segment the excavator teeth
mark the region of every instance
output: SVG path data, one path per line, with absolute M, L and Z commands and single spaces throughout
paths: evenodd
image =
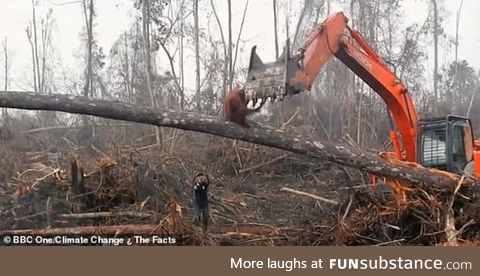
M 255 106 L 259 100 L 267 101 L 269 98 L 271 102 L 278 101 L 283 101 L 286 94 L 285 90 L 286 90 L 285 84 L 281 83 L 269 86 L 257 87 L 250 87 L 247 85 L 246 89 L 246 93 L 247 101 L 253 103 Z

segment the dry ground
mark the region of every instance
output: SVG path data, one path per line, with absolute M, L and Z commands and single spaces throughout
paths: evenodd
M 409 198 L 409 204 L 400 207 L 392 198 L 377 198 L 367 184 L 366 177 L 359 172 L 329 163 L 255 145 L 206 135 L 172 130 L 164 130 L 165 143 L 159 148 L 151 145 L 154 141 L 152 136 L 128 142 L 112 138 L 101 143 L 93 141 L 93 147 L 78 145 L 64 133 L 61 139 L 51 139 L 43 150 L 33 150 L 32 138 L 27 137 L 4 143 L 0 149 L 0 230 L 32 229 L 116 225 L 158 225 L 157 232 L 183 235 L 183 244 L 224 245 L 303 245 L 412 244 L 434 245 L 446 242 L 441 208 L 437 208 L 435 198 L 416 195 Z M 211 180 L 210 193 L 210 214 L 211 222 L 208 232 L 204 235 L 199 227 L 192 224 L 193 215 L 191 182 L 194 175 L 199 172 L 208 173 Z M 85 175 L 86 196 L 72 194 L 71 162 L 80 159 Z M 74 213 L 114 212 L 128 211 L 149 217 L 135 217 L 115 216 L 91 219 L 70 219 L 62 215 Z M 460 242 L 477 240 L 479 225 L 467 226 L 458 236 Z M 281 191 L 283 186 L 338 202 L 334 204 L 302 195 Z M 110 137 L 118 137 L 129 130 L 124 128 L 117 133 L 109 131 Z M 458 228 L 467 223 L 459 214 Z

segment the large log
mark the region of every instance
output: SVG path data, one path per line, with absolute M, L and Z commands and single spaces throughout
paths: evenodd
M 107 118 L 194 131 L 206 133 L 268 146 L 329 161 L 359 169 L 365 172 L 400 180 L 412 187 L 416 187 L 428 190 L 432 188 L 453 191 L 460 178 L 456 176 L 437 173 L 425 168 L 410 166 L 399 163 L 393 164 L 373 153 L 363 152 L 357 149 L 312 138 L 288 133 L 282 130 L 259 127 L 243 128 L 234 123 L 225 121 L 220 118 L 196 113 L 167 110 L 156 110 L 143 106 L 139 106 L 120 102 L 86 98 L 78 96 L 55 94 L 43 95 L 27 92 L 2 92 L 0 96 L 0 107 L 34 110 L 40 110 L 61 111 L 71 113 L 97 116 Z M 477 191 L 479 186 L 472 179 L 466 179 L 461 186 Z

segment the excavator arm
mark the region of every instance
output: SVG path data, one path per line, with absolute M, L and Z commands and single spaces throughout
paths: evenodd
M 389 134 L 393 147 L 395 157 L 399 159 L 414 162 L 416 158 L 416 144 L 417 116 L 413 102 L 407 89 L 403 84 L 368 44 L 357 31 L 350 28 L 347 24 L 348 20 L 343 13 L 339 12 L 331 15 L 319 24 L 315 28 L 299 49 L 296 57 L 290 57 L 287 43 L 286 55 L 272 63 L 264 64 L 255 52 L 256 48 L 252 48 L 249 70 L 245 87 L 247 92 L 247 98 L 255 102 L 259 99 L 267 100 L 265 98 L 281 99 L 285 96 L 299 93 L 305 90 L 310 90 L 315 79 L 324 64 L 334 55 L 367 84 L 383 99 L 391 116 L 395 122 L 396 130 L 392 129 Z

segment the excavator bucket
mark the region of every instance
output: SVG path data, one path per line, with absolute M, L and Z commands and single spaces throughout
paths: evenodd
M 251 51 L 250 62 L 248 69 L 247 80 L 245 84 L 245 88 L 247 97 L 247 101 L 253 101 L 254 106 L 259 99 L 263 101 L 269 98 L 272 100 L 282 100 L 285 96 L 299 93 L 305 89 L 302 85 L 295 85 L 294 78 L 298 75 L 303 73 L 297 58 L 291 58 L 289 55 L 289 44 L 287 40 L 287 46 L 282 57 L 276 61 L 269 63 L 263 63 L 259 56 L 256 53 L 256 46 L 253 47 Z
M 294 57 L 290 57 L 290 47 L 288 39 L 283 55 L 276 61 L 269 63 L 263 63 L 256 53 L 256 47 L 252 47 L 249 69 L 245 86 L 247 99 L 255 102 L 260 99 L 270 98 L 274 100 L 282 100 L 284 97 L 299 93 L 305 90 L 309 90 L 323 65 L 337 52 L 341 45 L 343 40 L 349 39 L 343 34 L 348 33 L 347 25 L 348 19 L 341 13 L 335 13 L 328 17 L 321 23 L 316 25 L 314 29 L 302 45 L 296 50 L 297 52 Z M 361 48 L 367 49 L 368 45 L 364 44 Z M 367 53 L 374 54 L 373 50 Z M 366 53 L 359 53 L 363 56 Z M 356 34 L 350 31 L 351 34 Z

